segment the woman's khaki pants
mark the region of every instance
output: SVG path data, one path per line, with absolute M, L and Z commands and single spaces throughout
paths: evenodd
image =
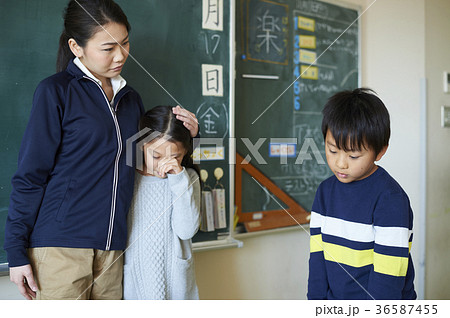
M 49 247 L 41 247 L 39 248 L 29 248 L 28 252 L 35 280 L 38 286 L 38 290 L 36 294 L 36 299 L 99 299 L 118 300 L 122 299 L 123 258 L 122 251 L 105 251 L 94 249 L 71 248 Z

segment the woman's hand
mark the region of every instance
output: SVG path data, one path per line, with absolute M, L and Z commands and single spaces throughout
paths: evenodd
M 165 178 L 168 174 L 176 174 L 180 173 L 183 169 L 180 164 L 176 158 L 165 158 L 158 162 L 158 166 L 157 171 L 159 175 L 161 178 Z
M 20 292 L 26 299 L 30 300 L 36 297 L 36 291 L 38 290 L 37 285 L 34 280 L 31 264 L 28 264 L 23 266 L 13 267 L 10 268 L 10 280 L 15 283 L 18 287 Z
M 175 106 L 172 110 L 174 114 L 175 114 L 177 119 L 182 121 L 184 125 L 190 132 L 191 137 L 193 138 L 197 136 L 199 130 L 198 125 L 198 121 L 195 115 L 189 111 L 179 106 Z

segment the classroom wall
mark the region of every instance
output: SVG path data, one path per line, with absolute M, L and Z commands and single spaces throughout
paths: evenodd
M 10 281 L 9 276 L 4 276 L 0 277 L 0 300 L 16 300 L 23 299 L 23 298 L 16 287 L 16 285 Z
M 449 145 L 450 129 L 440 129 L 440 106 L 445 103 L 450 104 L 450 96 L 442 93 L 442 73 L 444 69 L 450 71 L 450 60 L 447 53 L 450 43 L 448 32 L 450 28 L 450 3 L 445 0 L 377 0 L 361 18 L 362 36 L 362 85 L 375 89 L 390 110 L 393 131 L 389 150 L 381 163 L 405 189 L 411 200 L 411 204 L 416 215 L 413 254 L 416 269 L 420 275 L 418 258 L 420 254 L 419 243 L 423 236 L 420 230 L 420 175 L 420 79 L 428 77 L 428 117 L 427 220 L 427 247 L 425 299 L 450 299 L 450 290 L 446 283 L 449 279 L 446 269 L 450 256 L 446 251 L 449 239 L 448 228 L 450 221 Z M 241 239 L 245 245 L 241 249 L 236 248 L 195 253 L 196 271 L 201 299 L 306 299 L 307 268 L 309 236 L 300 228 L 293 231 Z M 0 299 L 21 298 L 7 277 L 0 277 Z M 363 12 L 374 0 L 348 0 L 344 2 L 362 6 Z M 416 286 L 421 289 L 419 276 L 416 280 Z
M 421 129 L 420 122 L 421 107 L 420 82 L 425 76 L 425 27 L 424 0 L 377 0 L 367 11 L 363 17 L 363 31 L 362 35 L 363 51 L 363 85 L 374 89 L 386 105 L 390 113 L 391 121 L 391 136 L 389 149 L 380 163 L 398 182 L 408 194 L 414 214 L 414 239 L 412 249 L 412 256 L 416 271 L 415 285 L 419 298 L 424 298 L 424 288 L 420 246 L 424 237 L 420 225 L 423 221 L 422 212 L 420 207 L 421 199 L 420 185 L 422 181 L 420 173 L 421 166 L 420 157 L 420 133 Z M 374 1 L 368 0 L 365 5 L 370 5 Z
M 298 227 L 288 232 L 258 236 L 242 239 L 244 248 L 200 252 L 195 254 L 197 282 L 201 299 L 306 299 L 306 291 L 309 251 L 309 230 Z
M 449 161 L 450 155 L 450 128 L 442 128 L 440 122 L 441 118 L 441 105 L 450 105 L 450 94 L 443 93 L 443 71 L 450 71 L 450 25 L 450 2 L 446 0 L 427 0 L 425 7 L 426 31 L 425 43 L 426 67 L 426 75 L 428 83 L 428 97 L 427 102 L 428 106 L 427 117 L 428 126 L 427 135 L 428 152 L 427 161 L 427 216 L 426 237 L 427 241 L 426 260 L 426 297 L 432 299 L 450 299 L 450 290 L 448 268 L 450 261 L 450 255 L 448 251 L 448 243 L 450 239 L 450 165 Z

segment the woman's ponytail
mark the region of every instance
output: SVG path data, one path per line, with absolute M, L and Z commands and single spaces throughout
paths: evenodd
M 68 42 L 70 38 L 67 34 L 65 30 L 64 30 L 60 36 L 58 52 L 57 54 L 56 71 L 59 72 L 63 71 L 67 68 L 69 61 L 75 58 L 75 57 L 69 47 Z

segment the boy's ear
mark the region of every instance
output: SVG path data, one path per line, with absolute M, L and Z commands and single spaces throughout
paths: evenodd
M 76 57 L 80 58 L 82 57 L 84 53 L 83 48 L 79 46 L 75 40 L 76 39 L 71 38 L 68 40 L 68 44 L 71 51 Z
M 377 161 L 381 160 L 384 155 L 386 152 L 388 148 L 388 145 L 387 145 L 385 146 L 384 146 L 378 154 L 375 159 L 375 161 Z

